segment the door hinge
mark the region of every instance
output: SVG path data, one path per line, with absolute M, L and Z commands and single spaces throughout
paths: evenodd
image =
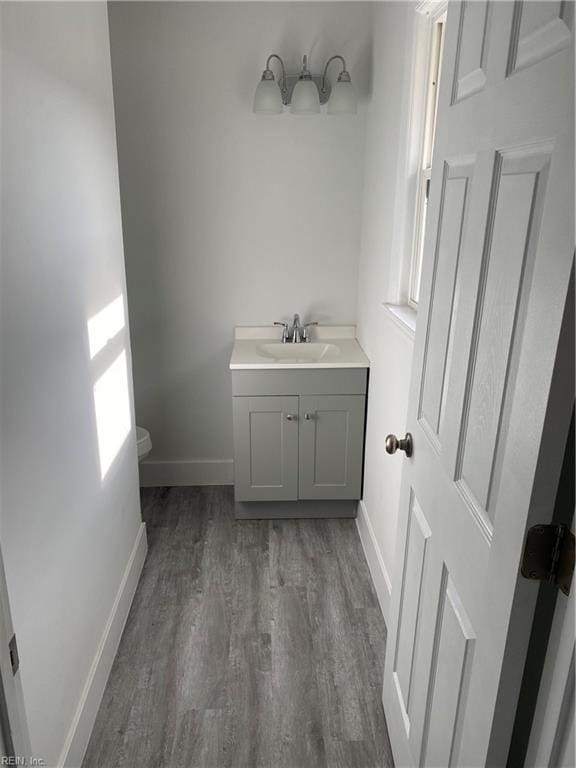
M 561 525 L 547 524 L 534 526 L 528 530 L 526 540 L 522 562 L 521 571 L 524 578 L 545 581 L 555 584 L 564 594 L 569 595 L 574 568 L 575 558 L 575 538 L 567 525 Z
M 9 642 L 9 649 L 12 671 L 14 676 L 18 670 L 19 666 L 19 658 L 17 645 L 15 633 Z

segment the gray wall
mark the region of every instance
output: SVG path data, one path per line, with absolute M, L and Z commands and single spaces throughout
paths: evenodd
M 406 194 L 411 185 L 407 176 L 411 73 L 414 40 L 415 2 L 377 3 L 374 16 L 373 95 L 368 111 L 364 175 L 362 242 L 359 269 L 358 298 L 358 338 L 372 362 L 368 406 L 365 464 L 364 497 L 360 520 L 363 539 L 373 556 L 368 558 L 385 617 L 388 609 L 394 566 L 394 556 L 402 467 L 401 455 L 389 456 L 385 451 L 385 436 L 391 432 L 403 436 L 405 430 L 414 341 L 391 319 L 384 302 L 398 302 L 402 297 L 401 275 L 408 251 L 414 212 L 413 196 Z
M 357 117 L 257 116 L 251 113 L 253 93 L 270 52 L 283 54 L 291 71 L 298 71 L 302 54 L 308 52 L 316 72 L 331 53 L 342 52 L 364 102 L 369 88 L 371 6 L 360 3 L 110 3 L 111 48 L 119 150 L 120 177 L 135 376 L 137 422 L 151 430 L 154 447 L 150 460 L 160 461 L 152 475 L 159 482 L 221 482 L 231 478 L 231 465 L 217 464 L 232 457 L 230 377 L 227 369 L 234 325 L 286 319 L 294 312 L 326 322 L 352 323 L 355 318 L 363 163 L 364 107 Z
M 86 322 L 125 290 L 122 239 L 106 5 L 102 3 L 2 3 L 0 7 L 2 80 L 0 168 L 2 213 L 0 293 L 0 534 L 12 611 L 20 652 L 22 681 L 34 755 L 53 767 L 67 754 L 70 736 L 77 745 L 76 713 L 89 730 L 86 706 L 98 707 L 98 699 L 82 700 L 131 553 L 140 528 L 137 468 L 133 430 L 122 439 L 120 452 L 103 480 L 100 469 L 99 444 L 103 436 L 96 423 L 94 385 L 116 354 L 126 351 L 129 377 L 130 353 L 127 328 L 120 332 L 111 347 L 90 358 Z M 131 386 L 112 394 L 105 407 L 116 408 L 116 394 L 126 406 L 131 423 Z

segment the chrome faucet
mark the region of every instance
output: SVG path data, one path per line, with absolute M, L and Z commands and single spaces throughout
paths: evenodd
M 300 343 L 302 340 L 302 333 L 303 329 L 301 325 L 300 326 L 300 321 L 299 314 L 295 314 L 293 320 L 291 331 L 292 343 Z
M 314 321 L 312 322 L 306 323 L 302 328 L 301 340 L 304 342 L 310 342 L 311 340 L 308 328 L 312 326 L 317 326 L 318 322 Z
M 275 326 L 282 326 L 282 334 L 281 339 L 282 343 L 286 343 L 290 341 L 288 323 L 276 321 L 274 323 Z
M 291 328 L 288 323 L 276 321 L 274 325 L 282 327 L 282 334 L 281 339 L 282 343 L 295 343 L 310 342 L 311 340 L 308 328 L 312 326 L 317 326 L 318 322 L 311 322 L 301 325 L 299 314 L 295 314 L 293 320 Z

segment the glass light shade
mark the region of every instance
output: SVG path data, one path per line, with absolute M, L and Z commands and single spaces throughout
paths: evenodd
M 253 106 L 253 112 L 260 114 L 280 114 L 283 110 L 283 105 L 281 91 L 279 86 L 275 80 L 271 79 L 262 79 L 259 83 L 256 89 Z
M 348 81 L 339 81 L 333 85 L 328 104 L 327 113 L 332 115 L 339 114 L 355 114 L 357 111 L 357 98 L 352 83 Z
M 317 87 L 312 80 L 302 79 L 297 82 L 292 92 L 291 105 L 291 112 L 298 115 L 315 114 L 320 112 L 320 104 L 319 95 Z

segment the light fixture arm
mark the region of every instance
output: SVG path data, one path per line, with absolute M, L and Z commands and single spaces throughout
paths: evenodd
M 272 59 L 277 59 L 280 63 L 281 68 L 282 72 L 282 83 L 280 87 L 283 97 L 284 102 L 287 94 L 287 82 L 285 66 L 283 61 L 281 57 L 277 54 L 273 53 L 274 54 L 269 55 L 266 62 L 266 68 L 265 72 L 271 72 L 270 63 Z
M 341 72 L 339 78 L 344 74 L 348 76 L 346 78 L 349 82 L 349 75 L 346 68 L 346 63 L 344 58 L 340 55 L 335 55 L 330 57 L 326 63 L 322 77 L 321 84 L 321 90 L 324 94 L 326 91 L 326 79 L 327 73 L 330 63 L 334 60 L 339 59 L 342 63 L 343 67 Z

